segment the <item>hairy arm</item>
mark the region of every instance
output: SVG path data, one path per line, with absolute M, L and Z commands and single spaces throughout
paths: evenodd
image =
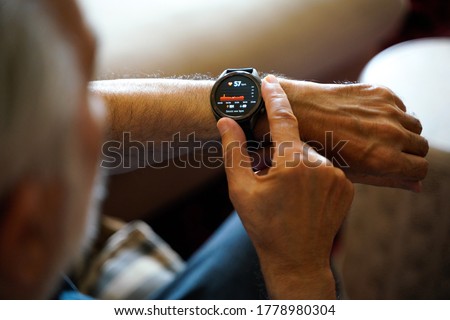
M 310 143 L 318 152 L 326 157 L 343 170 L 352 181 L 383 186 L 397 187 L 416 191 L 420 191 L 420 182 L 426 175 L 428 163 L 424 158 L 428 151 L 428 143 L 420 134 L 422 129 L 419 121 L 406 113 L 406 108 L 398 97 L 387 88 L 362 84 L 320 84 L 311 82 L 280 79 L 281 86 L 286 93 L 302 129 L 302 139 Z M 91 90 L 103 96 L 108 106 L 110 128 L 109 139 L 115 141 L 123 141 L 124 133 L 128 133 L 131 140 L 145 143 L 152 142 L 151 148 L 147 148 L 147 152 L 163 157 L 175 156 L 192 151 L 202 143 L 219 139 L 214 117 L 210 109 L 209 94 L 214 82 L 210 80 L 155 79 L 122 79 L 91 82 Z M 269 131 L 267 119 L 263 116 L 258 122 L 255 129 L 255 137 L 260 138 Z M 171 153 L 162 152 L 162 143 L 170 140 Z
M 130 132 L 133 138 L 142 142 L 149 141 L 163 141 L 170 140 L 173 135 L 177 133 L 184 137 L 193 132 L 199 139 L 204 140 L 218 139 L 218 133 L 215 125 L 216 121 L 210 110 L 209 94 L 214 81 L 204 80 L 158 79 L 120 79 L 91 82 L 90 89 L 104 98 L 108 108 L 110 129 L 109 138 L 116 140 L 122 139 L 123 132 Z
M 118 142 L 111 146 L 117 146 L 126 161 L 114 162 L 114 172 L 121 172 L 143 167 L 147 164 L 152 164 L 152 160 L 157 159 L 161 160 L 182 155 L 202 146 L 200 145 L 207 141 L 218 141 L 219 135 L 215 126 L 216 121 L 210 110 L 209 95 L 213 82 L 208 80 L 156 79 L 121 79 L 90 82 L 90 91 L 102 96 L 107 106 L 109 129 L 107 137 L 107 143 Z M 145 150 L 145 160 L 142 152 L 138 154 L 136 146 L 143 146 Z M 104 155 L 109 152 L 106 144 L 103 149 Z

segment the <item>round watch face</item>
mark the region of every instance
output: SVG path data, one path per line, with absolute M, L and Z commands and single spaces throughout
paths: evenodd
M 214 109 L 218 115 L 240 119 L 246 118 L 255 112 L 261 103 L 261 95 L 260 84 L 257 79 L 250 74 L 243 72 L 233 72 L 226 76 L 216 83 L 212 91 L 211 101 Z

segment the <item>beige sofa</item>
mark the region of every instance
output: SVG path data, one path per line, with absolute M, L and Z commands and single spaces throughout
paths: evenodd
M 385 50 L 372 59 L 361 75 L 361 81 L 389 86 L 402 98 L 410 112 L 414 112 L 421 120 L 423 127 L 422 135 L 428 139 L 430 146 L 430 151 L 427 157 L 429 164 L 429 172 L 423 184 L 423 193 L 417 194 L 406 191 L 357 185 L 355 199 L 347 223 L 345 235 L 345 253 L 343 273 L 347 296 L 351 299 L 450 299 L 450 108 L 450 38 L 429 38 L 414 40 L 398 44 Z

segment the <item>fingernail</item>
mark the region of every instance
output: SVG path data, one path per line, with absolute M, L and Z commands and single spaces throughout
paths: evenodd
M 269 83 L 273 83 L 274 84 L 279 83 L 278 79 L 274 76 L 273 75 L 269 75 L 267 76 L 263 79 Z

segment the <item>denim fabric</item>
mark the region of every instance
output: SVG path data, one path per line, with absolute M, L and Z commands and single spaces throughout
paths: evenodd
M 213 235 L 187 262 L 185 270 L 178 275 L 172 282 L 149 297 L 151 299 L 191 299 L 195 300 L 206 299 L 222 300 L 231 299 L 261 299 L 267 296 L 255 250 L 237 214 L 234 211 Z

